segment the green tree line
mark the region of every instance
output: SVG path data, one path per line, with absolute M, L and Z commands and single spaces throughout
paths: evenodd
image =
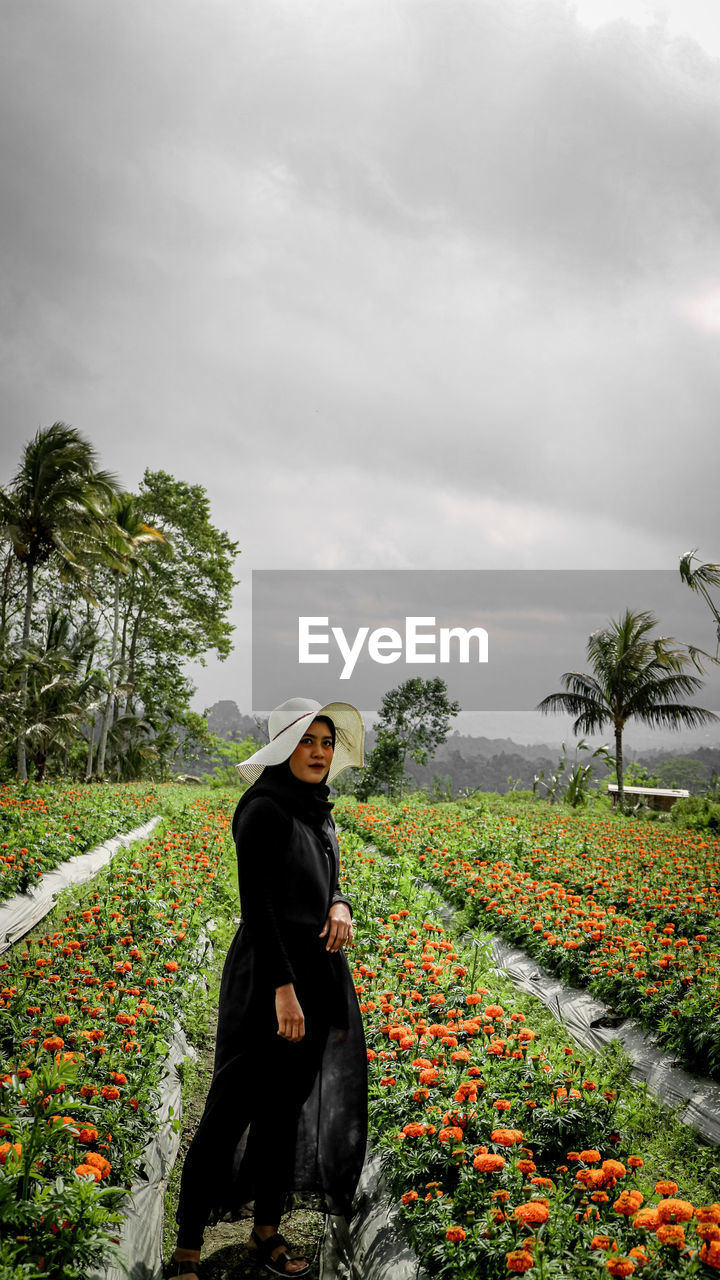
M 204 718 L 191 710 L 192 684 L 185 671 L 187 663 L 213 653 L 222 659 L 230 654 L 232 626 L 228 620 L 238 545 L 212 524 L 206 490 L 160 471 L 146 470 L 136 493 L 124 492 L 114 476 L 101 468 L 94 446 L 71 426 L 59 422 L 39 430 L 24 448 L 15 474 L 0 490 L 0 774 L 25 780 L 59 775 L 85 779 L 167 777 L 178 758 L 208 737 Z

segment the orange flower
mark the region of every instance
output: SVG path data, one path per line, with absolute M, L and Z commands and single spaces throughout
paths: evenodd
M 404 1193 L 401 1197 L 401 1202 L 404 1206 L 418 1199 L 418 1193 L 413 1190 Z
M 599 1163 L 601 1159 L 601 1155 L 600 1152 L 594 1149 L 588 1149 L 580 1152 L 579 1158 L 586 1164 Z
M 683 1226 L 679 1224 L 662 1223 L 657 1229 L 656 1236 L 661 1244 L 672 1245 L 680 1249 L 685 1248 L 685 1235 Z
M 22 1147 L 19 1142 L 11 1143 L 5 1142 L 0 1145 L 0 1165 L 5 1165 L 8 1157 L 11 1152 L 14 1152 L 14 1158 L 20 1159 L 22 1152 Z
M 664 1223 L 680 1223 L 691 1220 L 694 1213 L 694 1207 L 690 1202 L 680 1199 L 671 1198 L 661 1200 L 656 1207 L 660 1221 Z
M 547 1221 L 549 1217 L 549 1210 L 546 1204 L 541 1201 L 532 1201 L 519 1205 L 514 1209 L 514 1216 L 525 1225 L 531 1224 L 538 1225 Z
M 504 1017 L 504 1010 L 500 1005 L 492 1004 L 485 1008 L 485 1017 L 492 1019 L 498 1019 Z
M 85 1157 L 84 1164 L 92 1167 L 99 1171 L 100 1178 L 108 1176 L 111 1168 L 110 1162 L 100 1154 L 95 1152 L 91 1152 Z
M 592 1250 L 601 1249 L 606 1251 L 609 1250 L 617 1250 L 617 1243 L 608 1236 L 606 1235 L 596 1235 L 592 1238 L 590 1246 Z
M 422 1124 L 415 1122 L 411 1122 L 403 1127 L 402 1132 L 406 1137 L 410 1137 L 412 1138 L 421 1136 L 425 1130 Z
M 42 1040 L 42 1048 L 50 1052 L 56 1052 L 60 1050 L 64 1047 L 64 1040 L 59 1036 L 52 1036 Z
M 497 1144 L 508 1147 L 518 1144 L 523 1141 L 523 1133 L 518 1130 L 506 1128 L 495 1129 L 491 1133 L 491 1140 Z
M 633 1260 L 628 1257 L 621 1256 L 616 1258 L 610 1258 L 605 1265 L 610 1275 L 617 1277 L 626 1277 L 634 1273 L 635 1269 L 635 1264 Z
M 120 1096 L 119 1089 L 113 1085 L 104 1085 L 100 1091 L 102 1097 L 106 1100 L 117 1100 Z
M 96 1181 L 100 1181 L 103 1175 L 102 1175 L 101 1171 L 94 1166 L 87 1163 L 83 1163 L 76 1167 L 75 1171 L 80 1177 L 91 1175 Z
M 655 1192 L 659 1195 L 665 1197 L 672 1197 L 678 1192 L 678 1185 L 676 1182 L 668 1180 L 662 1180 L 655 1183 Z
M 602 1162 L 602 1169 L 607 1178 L 619 1178 L 625 1176 L 626 1172 L 625 1166 L 619 1161 L 612 1159 L 607 1159 Z
M 705 1265 L 716 1269 L 720 1269 L 720 1241 L 714 1240 L 703 1245 L 700 1251 L 700 1259 Z
M 506 1111 L 510 1109 L 512 1105 L 510 1101 L 503 1099 L 498 1099 L 492 1104 L 493 1108 L 499 1111 Z
M 661 1222 L 656 1208 L 648 1206 L 637 1213 L 632 1221 L 635 1228 L 656 1231 Z
M 446 1231 L 446 1239 L 452 1243 L 457 1243 L 461 1242 L 466 1238 L 466 1234 L 463 1228 L 459 1226 L 451 1226 Z
M 438 1133 L 438 1140 L 444 1144 L 451 1142 L 461 1142 L 463 1137 L 463 1132 L 461 1128 L 457 1126 L 449 1126 L 441 1129 Z
M 78 1137 L 78 1141 L 85 1144 L 89 1144 L 97 1140 L 98 1136 L 98 1130 L 93 1126 L 84 1126 L 79 1129 Z
M 506 1255 L 506 1264 L 509 1271 L 517 1273 L 523 1273 L 530 1269 L 534 1264 L 534 1260 L 532 1255 L 527 1249 L 515 1249 Z
M 532 1160 L 524 1159 L 519 1159 L 516 1164 L 518 1171 L 524 1174 L 530 1174 L 535 1173 L 537 1167 Z
M 478 1171 L 484 1173 L 495 1172 L 499 1171 L 505 1167 L 506 1161 L 501 1155 L 487 1154 L 480 1154 L 473 1161 L 473 1167 Z
M 709 1206 L 703 1207 L 695 1207 L 694 1213 L 697 1220 L 702 1223 L 720 1223 L 720 1203 L 716 1203 Z
M 637 1190 L 623 1190 L 613 1206 L 615 1212 L 629 1217 L 633 1215 L 639 1210 L 644 1198 L 642 1194 Z

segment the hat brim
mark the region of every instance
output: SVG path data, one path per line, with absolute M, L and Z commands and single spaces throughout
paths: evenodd
M 237 771 L 245 781 L 251 784 L 258 780 L 265 768 L 288 760 L 313 721 L 324 714 L 331 719 L 336 729 L 336 742 L 327 782 L 331 781 L 347 768 L 356 768 L 364 766 L 364 723 L 359 711 L 349 703 L 335 702 L 306 713 L 251 756 L 236 765 Z

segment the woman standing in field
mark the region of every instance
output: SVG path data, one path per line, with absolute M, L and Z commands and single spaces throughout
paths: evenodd
M 236 768 L 251 785 L 241 798 L 232 823 L 237 847 L 242 920 L 226 959 L 221 985 L 214 1073 L 203 1116 L 185 1159 L 178 1210 L 178 1243 L 164 1276 L 197 1277 L 204 1227 L 221 1217 L 239 1218 L 245 1205 L 255 1201 L 251 1247 L 268 1270 L 280 1276 L 304 1277 L 310 1266 L 305 1258 L 292 1258 L 278 1228 L 291 1191 L 321 1193 L 329 1212 L 348 1216 L 363 1161 L 367 1128 L 367 1064 L 362 1022 L 350 970 L 342 949 L 354 934 L 349 900 L 339 891 L 339 860 L 327 783 L 345 768 L 363 764 L 364 726 L 359 712 L 347 703 L 320 704 L 310 699 L 292 698 L 275 708 L 268 719 L 269 743 Z

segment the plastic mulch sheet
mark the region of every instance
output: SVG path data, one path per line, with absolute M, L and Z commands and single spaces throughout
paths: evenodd
M 709 1142 L 720 1146 L 720 1085 L 710 1080 L 694 1076 L 675 1064 L 672 1058 L 660 1048 L 654 1037 L 633 1020 L 614 1015 L 606 1006 L 584 991 L 569 987 L 543 970 L 531 957 L 494 936 L 491 942 L 490 954 L 497 968 L 507 975 L 517 987 L 538 997 L 576 1040 L 586 1048 L 598 1051 L 617 1039 L 633 1062 L 632 1078 L 646 1082 L 650 1091 L 668 1106 L 686 1105 L 680 1118 Z
M 82 883 L 94 877 L 101 868 L 107 864 L 118 850 L 146 837 L 161 819 L 158 814 L 143 825 L 123 834 L 112 838 L 90 851 L 67 860 L 44 875 L 40 881 L 24 894 L 18 894 L 0 904 L 0 955 L 33 928 L 52 909 L 59 894 L 71 885 Z
M 348 1224 L 342 1217 L 328 1217 L 320 1255 L 320 1280 L 402 1280 L 425 1280 L 426 1275 L 419 1260 L 409 1247 L 396 1223 L 399 1211 L 397 1206 L 390 1205 L 384 1195 L 380 1173 L 380 1156 L 369 1151 L 362 1173 L 355 1201 L 356 1212 Z

